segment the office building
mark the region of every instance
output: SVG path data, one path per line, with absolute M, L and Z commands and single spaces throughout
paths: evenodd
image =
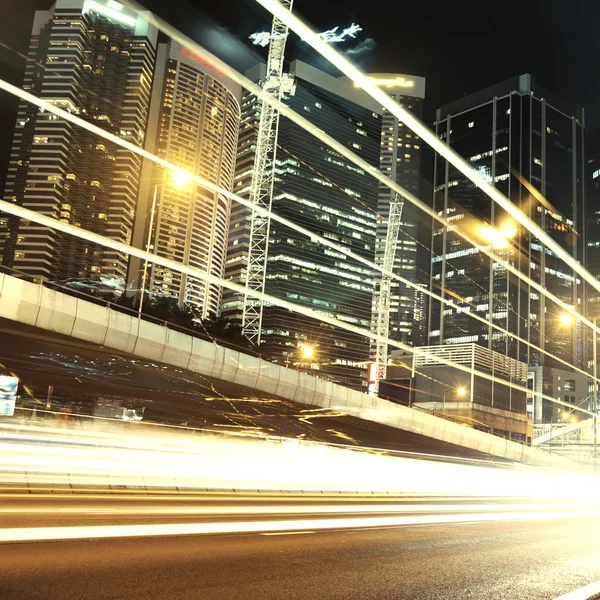
M 429 344 L 434 345 L 473 343 L 529 365 L 558 366 L 552 358 L 517 340 L 517 336 L 578 367 L 584 364 L 584 345 L 581 327 L 576 324 L 565 325 L 561 319 L 562 308 L 506 270 L 506 262 L 566 303 L 582 311 L 582 285 L 569 267 L 537 239 L 519 226 L 510 214 L 500 209 L 489 197 L 442 157 L 436 155 L 434 176 L 434 209 L 453 223 L 447 229 L 435 221 L 432 225 L 432 267 L 430 289 L 466 309 L 463 313 L 430 299 L 429 320 Z M 584 262 L 585 210 L 584 116 L 582 107 L 568 104 L 537 85 L 532 76 L 526 74 L 495 85 L 438 109 L 435 126 L 436 134 L 466 160 L 484 178 L 495 186 L 557 242 L 575 260 Z M 474 247 L 458 236 L 457 228 L 466 231 L 480 243 Z M 494 250 L 502 259 L 494 263 L 481 251 L 482 247 Z M 470 314 L 480 315 L 488 324 L 472 319 Z M 492 329 L 492 323 L 505 330 Z
M 113 0 L 58 0 L 50 10 L 36 12 L 26 67 L 23 89 L 139 146 L 144 146 L 158 32 L 141 17 Z M 131 244 L 142 160 L 138 155 L 34 106 L 20 102 L 4 198 L 8 201 L 127 244 Z M 0 219 L 0 252 L 3 265 L 44 279 L 83 278 L 114 280 L 122 284 L 126 281 L 128 255 L 4 214 Z
M 421 139 L 387 109 L 382 108 L 382 124 L 380 166 L 382 172 L 415 196 L 420 196 Z M 391 286 L 390 311 L 390 338 L 409 344 L 422 343 L 423 315 L 423 293 L 393 279 Z M 402 213 L 402 223 L 396 247 L 393 272 L 416 284 L 426 282 L 428 277 L 417 272 L 418 226 L 418 210 L 409 202 L 405 200 Z M 395 74 L 372 74 L 369 78 L 384 90 L 400 105 L 421 120 L 425 88 L 425 79 L 421 77 Z M 378 216 L 375 262 L 383 265 L 390 203 L 396 199 L 396 192 L 380 183 L 378 193 Z
M 376 180 L 285 117 L 280 118 L 273 206 L 275 212 L 373 261 L 375 256 L 376 218 L 378 188 Z M 374 272 L 363 265 L 271 219 L 265 291 L 272 295 L 366 329 L 370 329 L 374 280 Z M 264 306 L 261 351 L 280 362 L 319 369 L 320 375 L 359 388 L 364 385 L 369 349 L 369 339 L 274 306 Z M 299 61 L 293 61 L 289 70 L 295 78 L 296 90 L 287 101 L 288 105 L 374 166 L 379 167 L 381 135 L 381 107 L 366 94 L 342 78 L 336 78 Z M 242 122 L 235 189 L 237 193 L 248 194 L 253 162 L 253 137 L 257 126 L 259 106 L 255 99 L 247 93 L 242 102 Z M 226 272 L 228 277 L 244 284 L 249 234 L 248 211 L 233 207 Z M 223 314 L 236 319 L 241 318 L 243 297 L 226 291 L 224 295 Z M 311 357 L 305 355 L 306 346 L 314 350 Z
M 171 41 L 158 47 L 147 138 L 147 149 L 187 172 L 200 176 L 231 192 L 233 184 L 239 128 L 241 88 L 198 61 L 194 53 Z M 226 197 L 150 161 L 145 161 L 133 245 L 149 248 L 160 256 L 223 278 L 231 200 Z M 146 278 L 146 289 L 151 295 L 175 298 L 179 304 L 191 307 L 200 319 L 219 312 L 221 300 L 221 287 L 159 265 L 149 264 Z M 129 279 L 133 288 L 139 287 L 145 263 L 132 259 Z

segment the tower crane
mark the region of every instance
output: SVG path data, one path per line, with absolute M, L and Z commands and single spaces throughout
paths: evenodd
M 277 100 L 277 108 L 263 101 L 261 105 L 254 166 L 249 197 L 250 201 L 264 208 L 271 209 L 275 174 L 275 164 L 279 123 L 279 105 L 286 96 L 294 94 L 295 88 L 293 76 L 283 72 L 285 47 L 289 27 L 274 16 L 271 33 L 266 74 L 262 85 L 264 92 Z M 246 276 L 246 287 L 248 291 L 264 292 L 267 265 L 270 218 L 253 211 L 251 217 L 248 258 Z M 246 294 L 244 298 L 242 320 L 243 334 L 256 345 L 260 345 L 263 313 L 263 302 Z M 280 5 L 291 11 L 293 0 L 278 0 Z
M 377 336 L 375 348 L 374 373 L 374 381 L 368 391 L 373 395 L 378 395 L 380 381 L 386 378 L 388 357 L 388 346 L 391 299 L 391 274 L 393 270 L 404 202 L 397 193 L 395 197 L 390 204 L 386 237 L 379 294 L 376 305 L 375 328 Z

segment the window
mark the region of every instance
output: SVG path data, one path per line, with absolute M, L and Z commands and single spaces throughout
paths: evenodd
M 469 122 L 468 125 L 469 128 L 473 128 L 475 124 L 474 122 Z
M 565 379 L 564 386 L 564 390 L 567 391 L 575 391 L 575 386 L 576 384 L 574 379 Z
M 361 149 L 361 145 L 357 143 L 352 143 L 352 147 L 357 149 Z

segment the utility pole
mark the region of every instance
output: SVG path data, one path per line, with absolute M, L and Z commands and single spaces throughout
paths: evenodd
M 158 188 L 158 184 L 155 184 L 154 188 L 150 219 L 148 237 L 146 247 L 146 252 L 150 252 L 153 226 L 155 216 Z M 141 318 L 147 279 L 148 260 L 147 256 L 144 262 L 144 267 L 142 275 L 141 293 L 138 311 L 138 318 Z
M 265 93 L 277 100 L 277 109 L 266 102 L 262 101 L 256 147 L 255 160 L 249 197 L 251 202 L 262 208 L 271 209 L 275 174 L 275 166 L 279 121 L 279 106 L 287 94 L 293 94 L 295 90 L 293 76 L 283 73 L 285 48 L 288 31 L 288 26 L 274 16 L 271 33 L 266 75 L 262 86 Z M 270 218 L 253 211 L 251 217 L 248 259 L 246 275 L 246 287 L 248 291 L 264 292 L 267 263 Z M 247 294 L 244 298 L 242 321 L 243 334 L 255 345 L 260 345 L 263 313 L 263 302 Z M 279 4 L 291 12 L 293 0 L 278 0 Z

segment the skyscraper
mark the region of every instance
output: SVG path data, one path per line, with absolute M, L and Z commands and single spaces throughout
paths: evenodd
M 142 18 L 112 0 L 58 0 L 50 10 L 36 12 L 23 85 L 24 89 L 139 146 L 144 144 L 156 47 L 157 31 Z M 125 243 L 131 243 L 142 160 L 138 155 L 25 102 L 20 102 L 5 192 L 6 200 Z M 0 220 L 0 249 L 3 265 L 46 279 L 58 279 L 70 277 L 111 278 L 124 283 L 129 256 L 14 217 L 2 216 Z
M 504 260 L 577 310 L 582 310 L 582 292 L 580 282 L 569 267 L 537 239 L 519 227 L 514 219 L 442 157 L 438 155 L 435 161 L 434 186 L 434 209 L 479 240 L 480 246 L 473 247 L 464 241 L 452 227 L 446 228 L 434 221 L 432 228 L 432 270 L 429 289 L 508 331 L 501 332 L 435 301 L 430 301 L 430 344 L 452 344 L 472 342 L 532 365 L 555 365 L 553 360 L 512 337 L 519 336 L 573 364 L 582 365 L 584 340 L 577 325 L 564 326 L 560 320 L 561 309 L 507 270 Z M 582 108 L 565 102 L 538 86 L 531 75 L 521 75 L 437 109 L 436 134 L 467 160 L 480 175 L 495 186 L 555 240 L 577 261 L 583 261 L 585 205 L 584 200 L 584 117 Z M 491 248 L 502 257 L 502 262 L 493 262 L 481 252 L 481 247 Z
M 274 211 L 322 236 L 327 237 L 370 260 L 374 260 L 376 227 L 377 182 L 361 170 L 285 117 L 281 116 L 276 163 L 277 173 L 273 198 Z M 266 292 L 275 296 L 368 329 L 371 321 L 374 274 L 372 270 L 272 220 L 269 239 Z M 381 108 L 367 95 L 342 78 L 336 78 L 299 61 L 293 61 L 289 68 L 296 81 L 296 91 L 287 102 L 292 108 L 375 166 L 379 166 L 381 134 Z M 370 345 L 367 339 L 274 306 L 265 306 L 263 318 L 262 351 L 287 364 L 304 362 L 300 349 L 309 347 L 315 351 L 309 362 L 324 375 L 349 385 L 361 387 Z M 247 93 L 242 101 L 242 128 L 235 188 L 237 193 L 247 194 L 251 176 L 253 135 L 258 122 L 258 102 Z M 244 284 L 249 237 L 248 210 L 234 206 L 231 219 L 227 266 L 227 277 Z M 243 297 L 226 291 L 224 295 L 223 314 L 233 318 L 241 317 Z
M 198 175 L 227 190 L 232 190 L 239 128 L 241 90 L 238 85 L 201 64 L 193 52 L 172 41 L 158 46 L 147 140 L 147 149 L 184 170 Z M 228 227 L 231 200 L 181 176 L 176 177 L 150 161 L 145 161 L 134 241 L 139 248 L 148 246 L 159 255 L 222 277 L 224 272 Z M 147 288 L 150 293 L 176 298 L 180 305 L 186 303 L 194 306 L 198 315 L 204 318 L 220 311 L 221 288 L 159 265 L 148 265 Z M 132 260 L 130 279 L 139 283 L 144 265 L 138 260 Z
M 382 122 L 380 168 L 382 172 L 414 195 L 419 197 L 420 187 L 421 145 L 419 137 L 383 107 Z M 423 294 L 397 281 L 391 282 L 390 322 L 389 337 L 413 345 L 415 329 L 423 321 L 420 317 L 422 313 Z M 418 211 L 410 202 L 404 202 L 402 214 L 402 223 L 397 242 L 394 264 L 394 272 L 415 283 L 424 283 L 426 278 L 417 274 Z M 420 119 L 422 118 L 422 106 L 425 95 L 425 79 L 421 77 L 395 74 L 374 74 L 369 77 L 384 90 L 399 104 Z M 376 263 L 382 265 L 386 247 L 387 220 L 391 202 L 395 201 L 396 193 L 387 186 L 379 183 L 378 202 L 378 218 L 376 248 Z

